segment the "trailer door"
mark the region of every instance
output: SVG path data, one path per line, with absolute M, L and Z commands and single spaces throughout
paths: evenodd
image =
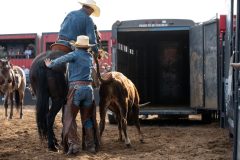
M 205 100 L 205 108 L 210 109 L 218 109 L 218 101 L 219 89 L 218 82 L 219 78 L 218 65 L 218 38 L 218 22 L 219 21 L 215 20 L 204 24 L 204 80 Z
M 218 68 L 218 20 L 212 20 L 212 21 L 193 27 L 190 32 L 190 94 L 191 106 L 196 107 L 202 107 L 206 109 L 218 109 L 218 104 L 219 100 L 218 97 L 219 93 L 218 84 L 219 79 Z
M 204 95 L 203 86 L 203 26 L 201 25 L 200 25 L 193 27 L 190 31 L 190 39 L 189 37 L 190 45 L 190 106 L 195 107 L 203 107 L 203 93 Z

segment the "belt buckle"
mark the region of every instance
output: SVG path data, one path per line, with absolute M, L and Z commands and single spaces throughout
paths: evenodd
M 75 84 L 73 88 L 75 89 L 79 89 L 81 87 L 79 85 Z

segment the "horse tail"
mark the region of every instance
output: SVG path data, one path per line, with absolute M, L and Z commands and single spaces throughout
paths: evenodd
M 49 111 L 49 96 L 47 84 L 46 68 L 40 67 L 39 67 L 37 71 L 36 91 L 37 102 L 36 103 L 36 119 L 38 130 L 38 132 L 40 136 L 40 138 L 47 138 L 47 115 Z
M 15 97 L 16 109 L 19 110 L 20 104 L 20 95 L 18 90 L 15 90 Z

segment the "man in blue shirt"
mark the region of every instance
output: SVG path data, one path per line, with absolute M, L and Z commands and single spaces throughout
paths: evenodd
M 60 31 L 59 31 L 57 40 L 51 47 L 52 50 L 62 50 L 63 46 L 65 47 L 66 51 L 66 52 L 70 52 L 71 48 L 70 41 L 75 41 L 78 35 L 85 35 L 89 37 L 90 44 L 97 44 L 93 21 L 91 17 L 89 16 L 92 15 L 98 17 L 100 16 L 100 8 L 95 4 L 97 3 L 93 0 L 85 0 L 85 2 L 79 2 L 82 6 L 83 7 L 79 10 L 73 11 L 68 14 L 65 18 L 61 25 Z M 98 53 L 98 49 L 97 45 L 96 45 L 91 49 L 96 53 Z
M 77 36 L 77 41 L 71 44 L 76 48 L 74 51 L 67 54 L 51 61 L 50 59 L 45 59 L 45 64 L 48 68 L 52 68 L 59 65 L 68 63 L 68 74 L 69 88 L 67 100 L 67 104 L 64 109 L 63 124 L 63 140 L 65 151 L 69 154 L 74 154 L 80 151 L 80 146 L 77 131 L 76 117 L 80 108 L 81 111 L 81 117 L 83 129 L 83 141 L 84 149 L 92 153 L 96 153 L 96 139 L 95 139 L 97 132 L 96 123 L 96 119 L 94 119 L 94 111 L 95 111 L 93 103 L 94 97 L 92 85 L 92 79 L 91 74 L 93 66 L 93 59 L 92 55 L 88 51 L 88 49 L 95 45 L 89 44 L 89 37 L 84 35 Z

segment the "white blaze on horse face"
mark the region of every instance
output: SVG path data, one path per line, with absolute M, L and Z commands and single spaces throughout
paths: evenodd
M 7 63 L 5 67 L 6 69 L 10 69 L 11 67 L 9 63 Z

